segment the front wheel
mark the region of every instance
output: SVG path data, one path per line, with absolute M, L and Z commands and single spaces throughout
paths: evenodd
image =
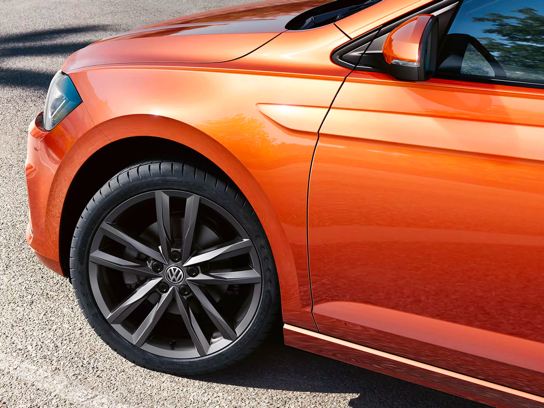
M 272 327 L 279 308 L 277 279 L 270 248 L 261 226 L 251 207 L 236 188 L 218 177 L 187 164 L 168 162 L 149 162 L 122 171 L 101 188 L 87 205 L 77 225 L 71 247 L 70 270 L 77 299 L 87 319 L 100 337 L 117 352 L 134 363 L 155 370 L 180 375 L 194 375 L 222 369 L 246 356 L 260 344 Z

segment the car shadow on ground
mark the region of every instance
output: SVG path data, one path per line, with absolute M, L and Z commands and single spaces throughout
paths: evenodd
M 199 378 L 199 380 L 246 387 L 317 393 L 338 393 L 359 394 L 351 400 L 348 405 L 353 408 L 369 408 L 406 407 L 415 408 L 424 407 L 481 408 L 485 406 L 390 377 L 284 346 L 281 337 L 277 336 L 270 340 L 250 357 L 232 369 Z
M 101 25 L 88 25 L 53 29 L 41 30 L 4 35 L 0 35 L 0 88 L 4 87 L 25 88 L 43 90 L 47 90 L 50 81 L 54 72 L 7 66 L 11 60 L 28 57 L 61 56 L 66 56 L 86 46 L 100 33 L 108 32 L 112 27 Z M 89 41 L 71 41 L 75 37 L 89 37 Z

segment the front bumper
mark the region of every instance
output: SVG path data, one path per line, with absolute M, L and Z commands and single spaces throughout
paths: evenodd
M 38 115 L 34 121 L 29 125 L 27 143 L 26 174 L 29 210 L 29 224 L 27 230 L 27 242 L 45 265 L 59 274 L 66 275 L 68 271 L 63 271 L 60 253 L 60 233 L 61 219 L 66 197 L 73 180 L 79 170 L 88 157 L 107 143 L 100 131 L 94 131 L 93 121 L 82 103 L 52 130 L 48 132 L 42 127 L 42 114 Z
M 50 198 L 50 194 L 56 170 L 61 162 L 55 147 L 55 143 L 51 144 L 52 139 L 50 132 L 45 131 L 41 125 L 41 113 L 30 125 L 28 130 L 27 151 L 25 170 L 27 185 L 29 212 L 29 220 L 26 233 L 27 242 L 36 253 L 40 260 L 48 267 L 58 273 L 62 274 L 58 253 L 58 226 L 56 234 L 51 232 L 47 211 Z

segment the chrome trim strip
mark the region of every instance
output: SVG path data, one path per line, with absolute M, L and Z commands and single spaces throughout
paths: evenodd
M 392 354 L 367 347 L 346 341 L 287 324 L 284 324 L 284 330 L 288 330 L 342 346 L 383 358 L 399 362 L 407 365 L 464 381 L 480 386 L 537 402 L 544 403 L 544 397 L 532 394 L 490 382 L 465 375 L 406 358 Z
M 432 15 L 437 16 L 449 11 L 458 6 L 459 2 L 456 2 L 437 11 L 432 13 Z

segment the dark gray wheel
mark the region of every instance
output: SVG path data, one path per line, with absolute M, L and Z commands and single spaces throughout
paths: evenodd
M 214 176 L 185 164 L 156 162 L 141 164 L 118 174 L 97 193 L 83 213 L 76 229 L 72 245 L 71 271 L 77 297 L 86 316 L 99 335 L 118 352 L 138 364 L 156 370 L 190 375 L 219 369 L 245 356 L 259 344 L 271 327 L 277 308 L 277 284 L 271 253 L 261 227 L 249 205 L 236 189 Z

